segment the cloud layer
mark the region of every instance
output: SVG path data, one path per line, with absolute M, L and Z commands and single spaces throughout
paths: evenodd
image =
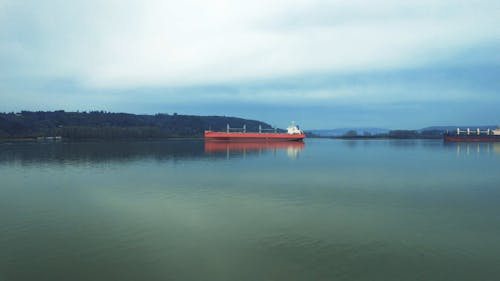
M 500 9 L 498 1 L 391 1 L 387 0 L 365 1 L 173 1 L 146 0 L 141 1 L 8 1 L 2 5 L 2 53 L 8 57 L 14 57 L 36 75 L 50 74 L 75 77 L 90 87 L 132 87 L 156 85 L 185 85 L 256 80 L 318 72 L 352 72 L 370 70 L 382 70 L 415 67 L 451 60 L 463 49 L 488 44 L 498 44 L 500 29 L 497 21 Z

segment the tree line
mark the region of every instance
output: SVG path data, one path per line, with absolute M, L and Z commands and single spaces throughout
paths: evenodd
M 216 131 L 226 130 L 226 125 L 236 128 L 242 128 L 245 124 L 248 131 L 258 131 L 259 125 L 264 129 L 270 129 L 270 125 L 263 122 L 234 117 L 218 116 L 203 116 L 159 113 L 154 115 L 140 115 L 125 113 L 116 113 L 100 111 L 67 112 L 63 110 L 56 111 L 27 111 L 4 113 L 0 113 L 0 138 L 30 138 L 60 136 L 64 138 L 75 139 L 109 139 L 132 138 L 160 138 L 183 137 L 202 137 L 204 131 L 210 129 Z

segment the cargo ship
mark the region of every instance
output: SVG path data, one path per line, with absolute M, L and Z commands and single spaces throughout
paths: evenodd
M 303 141 L 305 135 L 303 131 L 296 125 L 292 121 L 292 124 L 288 127 L 286 132 L 278 132 L 277 129 L 263 129 L 260 125 L 258 132 L 246 132 L 246 125 L 242 128 L 231 128 L 228 124 L 225 132 L 216 132 L 209 130 L 204 133 L 205 140 L 211 141 L 215 140 L 220 141 L 234 141 L 253 142 L 262 141 L 266 142 L 275 141 Z
M 472 130 L 468 127 L 466 130 L 462 130 L 458 127 L 455 132 L 446 132 L 443 136 L 445 142 L 500 142 L 500 127 L 495 128 L 497 129 L 492 129 L 482 130 L 479 128 Z

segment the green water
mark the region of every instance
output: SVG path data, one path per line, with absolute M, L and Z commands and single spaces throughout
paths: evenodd
M 226 147 L 206 148 L 202 141 L 47 143 L 0 143 L 0 280 L 326 280 L 500 280 L 500 144 L 444 144 L 440 141 L 353 141 L 308 139 L 304 146 L 256 147 Z

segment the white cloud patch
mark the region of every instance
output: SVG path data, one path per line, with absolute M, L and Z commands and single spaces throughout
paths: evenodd
M 91 88 L 123 88 L 153 86 L 181 86 L 241 82 L 275 78 L 319 72 L 348 73 L 370 70 L 390 70 L 417 67 L 451 60 L 464 49 L 485 44 L 498 44 L 500 35 L 498 22 L 500 7 L 499 1 L 404 1 L 386 0 L 364 1 L 171 1 L 150 0 L 134 1 L 53 1 L 0 1 L 0 59 L 8 58 L 23 66 L 20 71 L 27 75 L 70 77 Z M 320 91 L 319 97 L 330 94 Z

